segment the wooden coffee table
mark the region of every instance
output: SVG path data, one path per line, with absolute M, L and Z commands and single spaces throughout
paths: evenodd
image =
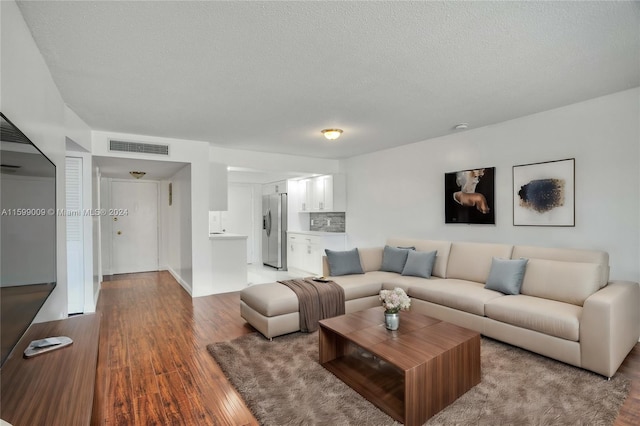
M 400 328 L 396 331 L 388 331 L 384 325 L 383 307 L 378 307 L 320 321 L 319 340 L 319 362 L 340 379 L 393 418 L 407 425 L 420 425 L 480 382 L 481 371 L 480 358 L 480 333 L 419 314 L 410 312 L 401 312 Z

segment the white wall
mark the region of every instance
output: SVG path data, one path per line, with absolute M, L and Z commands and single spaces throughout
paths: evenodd
M 66 133 L 66 137 L 70 139 L 81 148 L 81 151 L 89 153 L 91 150 L 91 128 L 79 118 L 75 112 L 65 105 L 64 112 Z M 73 150 L 78 151 L 78 148 Z
M 253 265 L 261 265 L 263 261 L 262 258 L 262 234 L 263 230 L 262 227 L 263 223 L 262 208 L 262 185 L 258 184 L 252 184 L 253 194 L 253 216 L 254 228 L 253 251 Z
M 209 157 L 210 161 L 224 164 L 228 166 L 238 167 L 268 172 L 279 172 L 312 173 L 327 174 L 339 172 L 340 161 L 336 160 L 324 159 L 281 154 L 266 153 L 251 151 L 236 150 L 211 146 L 209 150 Z
M 107 216 L 99 218 L 100 234 L 100 260 L 101 264 L 100 273 L 101 276 L 112 274 L 111 259 L 111 240 L 113 221 Z M 99 179 L 98 187 L 99 189 L 99 193 L 98 208 L 104 209 L 108 211 L 111 207 L 111 179 L 100 176 L 99 170 L 95 177 Z
M 102 260 L 100 257 L 103 238 L 101 227 L 103 219 L 109 219 L 108 217 L 96 216 L 92 216 L 92 231 L 93 251 L 92 255 L 93 261 L 93 268 L 92 275 L 93 287 L 91 293 L 93 296 L 94 305 L 96 307 L 99 295 L 100 286 L 103 276 L 103 272 Z M 92 209 L 99 209 L 101 204 L 101 174 L 99 169 L 92 160 Z
M 342 163 L 347 172 L 348 198 L 346 223 L 350 246 L 382 245 L 389 236 L 412 236 L 420 238 L 524 244 L 547 246 L 601 249 L 610 252 L 611 278 L 638 281 L 640 251 L 639 208 L 640 156 L 640 89 L 636 88 L 604 97 L 494 125 L 348 159 Z M 576 173 L 576 226 L 564 228 L 540 227 L 513 227 L 512 222 L 512 166 L 575 157 Z M 444 173 L 460 170 L 496 166 L 496 225 L 444 225 Z
M 92 155 L 119 158 L 136 158 L 157 161 L 172 161 L 190 164 L 190 220 L 191 250 L 189 254 L 191 258 L 191 293 L 194 297 L 217 293 L 211 279 L 211 259 L 208 235 L 209 187 L 209 144 L 206 142 L 168 138 L 161 138 L 150 136 L 98 131 L 93 131 L 92 136 Z M 147 143 L 169 144 L 169 156 L 162 156 L 150 154 L 127 153 L 113 152 L 109 151 L 109 141 L 113 139 Z M 161 229 L 161 235 L 167 235 L 166 229 Z
M 192 238 L 191 213 L 191 165 L 186 165 L 167 181 L 161 182 L 161 198 L 160 202 L 161 208 L 161 261 L 176 279 L 189 293 L 193 294 Z M 169 193 L 168 188 L 170 182 L 172 186 L 172 206 L 168 204 Z
M 0 110 L 50 158 L 56 166 L 56 203 L 59 208 L 65 206 L 65 106 L 46 65 L 15 2 L 11 1 L 0 1 L 0 86 L 1 90 L 0 103 Z M 39 322 L 67 317 L 66 254 L 66 225 L 64 217 L 57 217 L 56 224 L 57 243 L 57 286 L 40 311 L 35 320 Z

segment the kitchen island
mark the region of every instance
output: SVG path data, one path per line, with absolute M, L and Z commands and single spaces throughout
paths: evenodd
M 209 238 L 211 242 L 212 250 L 212 276 L 215 293 L 224 293 L 243 290 L 248 285 L 247 266 L 247 235 L 224 233 L 210 233 Z

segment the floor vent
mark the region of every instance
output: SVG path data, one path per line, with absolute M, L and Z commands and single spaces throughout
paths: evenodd
M 169 155 L 169 145 L 153 144 L 133 142 L 114 140 L 110 140 L 110 151 L 114 151 L 129 152 L 149 154 L 165 155 Z

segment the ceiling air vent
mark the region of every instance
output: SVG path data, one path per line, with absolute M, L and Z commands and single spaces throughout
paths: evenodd
M 114 140 L 110 140 L 110 151 L 130 152 L 147 154 L 168 155 L 169 145 L 153 144 L 143 143 L 123 141 Z

